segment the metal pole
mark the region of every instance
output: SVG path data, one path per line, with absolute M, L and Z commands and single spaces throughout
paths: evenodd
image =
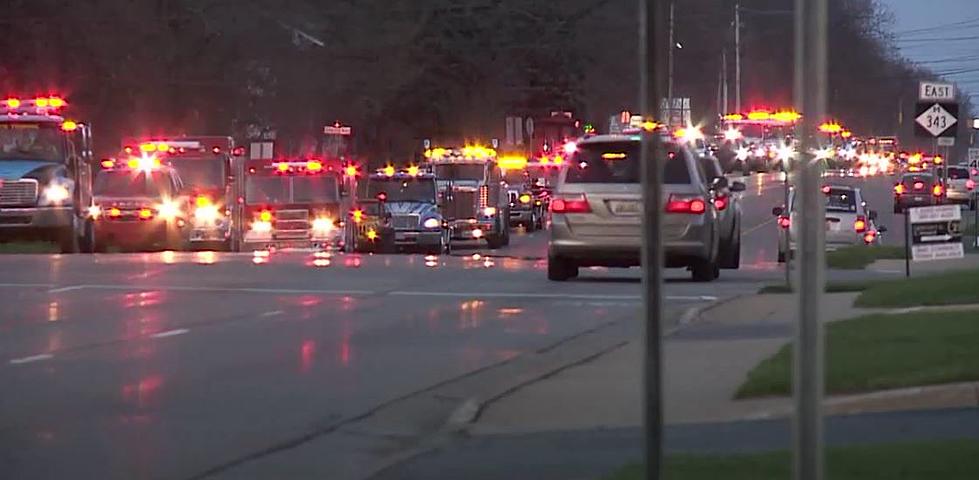
M 668 54 L 668 63 L 667 98 L 668 118 L 665 120 L 668 125 L 673 126 L 673 118 L 674 106 L 673 102 L 674 66 L 675 44 L 675 36 L 674 32 L 675 22 L 675 1 L 671 0 L 669 6 L 669 23 Z
M 741 112 L 742 105 L 741 88 L 741 39 L 740 4 L 736 2 L 734 15 L 735 15 L 735 112 Z
M 823 330 L 821 322 L 821 302 L 825 285 L 825 224 L 824 201 L 820 189 L 822 164 L 815 159 L 813 152 L 817 146 L 814 136 L 818 125 L 825 116 L 827 93 L 827 45 L 828 13 L 827 0 L 796 0 L 796 30 L 802 34 L 796 36 L 796 88 L 802 88 L 796 95 L 801 100 L 802 124 L 797 195 L 801 208 L 798 243 L 799 297 L 799 324 L 794 346 L 794 391 L 795 401 L 794 436 L 794 479 L 799 480 L 821 480 L 823 476 L 823 424 L 822 399 L 824 391 L 823 366 L 824 357 Z
M 644 460 L 647 480 L 659 480 L 662 474 L 663 428 L 661 328 L 662 309 L 663 257 L 661 232 L 662 228 L 662 164 L 656 160 L 663 158 L 661 140 L 653 131 L 642 134 L 641 169 L 643 193 L 643 210 L 642 277 L 645 329 L 644 388 Z M 639 0 L 639 53 L 640 83 L 639 100 L 644 118 L 657 119 L 658 104 L 663 92 L 664 62 L 662 46 L 665 39 L 663 0 Z
M 910 210 L 906 209 L 904 210 L 905 217 L 904 227 L 905 255 L 905 262 L 906 278 L 911 276 L 910 264 L 912 255 L 911 248 L 911 239 L 910 216 Z
M 723 86 L 722 95 L 722 107 L 719 113 L 722 115 L 728 112 L 728 103 L 729 105 L 728 96 L 729 92 L 727 62 L 727 48 L 722 49 L 722 82 Z

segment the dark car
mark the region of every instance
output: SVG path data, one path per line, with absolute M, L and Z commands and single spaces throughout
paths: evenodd
M 945 203 L 947 191 L 940 179 L 929 173 L 905 173 L 894 187 L 894 213 L 902 213 L 909 208 L 937 205 Z

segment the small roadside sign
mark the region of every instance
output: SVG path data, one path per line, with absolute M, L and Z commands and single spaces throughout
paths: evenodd
M 953 147 L 955 144 L 955 137 L 939 137 L 937 140 L 937 144 L 938 146 L 947 147 Z
M 955 102 L 955 89 L 954 85 L 950 83 L 934 82 L 919 82 L 919 100 L 923 102 Z
M 964 258 L 964 248 L 962 243 L 961 224 L 961 211 L 959 205 L 942 205 L 938 206 L 913 208 L 909 210 L 908 219 L 910 223 L 911 259 L 916 262 L 960 258 Z
M 974 167 L 979 165 L 979 148 L 968 148 L 968 161 L 969 165 Z
M 352 134 L 352 128 L 348 126 L 330 125 L 324 127 L 324 134 L 331 135 L 335 135 L 348 136 Z

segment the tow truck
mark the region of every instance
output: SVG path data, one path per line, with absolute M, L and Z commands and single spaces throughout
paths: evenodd
M 275 249 L 326 250 L 338 249 L 343 247 L 345 216 L 351 209 L 350 192 L 356 192 L 356 169 L 337 161 L 327 161 L 314 158 L 307 159 L 251 160 L 245 161 L 245 174 L 243 203 L 242 248 L 250 250 L 270 250 Z
M 206 248 L 215 248 L 227 251 L 237 251 L 240 246 L 240 229 L 236 228 L 241 219 L 241 205 L 237 200 L 242 194 L 242 181 L 240 173 L 241 158 L 244 154 L 244 148 L 235 146 L 233 138 L 222 136 L 162 136 L 145 139 L 125 139 L 123 148 L 125 152 L 147 152 L 165 157 L 170 165 L 177 170 L 183 183 L 184 193 L 191 198 L 191 211 L 188 219 L 189 227 L 189 245 L 191 249 Z
M 7 97 L 0 101 L 0 202 L 0 242 L 19 240 L 37 240 L 57 242 L 61 253 L 74 253 L 80 250 L 91 251 L 91 226 L 85 221 L 86 209 L 91 203 L 92 134 L 89 125 L 65 118 L 62 113 L 68 106 L 68 102 L 60 96 L 43 96 L 30 99 Z
M 501 172 L 497 165 L 497 154 L 495 149 L 476 144 L 458 148 L 434 148 L 426 150 L 425 156 L 435 176 L 442 202 L 442 215 L 449 230 L 449 240 L 485 240 L 490 248 L 495 249 L 508 245 L 510 240 L 509 217 L 509 207 Z
M 155 153 L 142 152 L 137 156 L 128 154 L 121 161 L 115 158 L 103 159 L 94 182 L 92 200 L 87 212 L 91 230 L 92 251 L 104 253 L 110 245 L 128 249 L 149 249 L 160 247 L 170 250 L 180 250 L 185 246 L 186 230 L 187 197 L 182 195 L 183 185 L 175 169 L 162 161 Z
M 439 209 L 438 189 L 435 174 L 421 171 L 420 167 L 412 165 L 399 172 L 393 166 L 389 165 L 368 176 L 367 185 L 367 197 L 378 200 L 389 215 L 395 234 L 394 243 L 396 247 L 411 249 L 421 249 L 434 254 L 450 251 L 449 230 Z

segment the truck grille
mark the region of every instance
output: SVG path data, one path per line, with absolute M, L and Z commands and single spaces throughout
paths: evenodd
M 395 229 L 406 230 L 413 230 L 417 229 L 420 223 L 420 216 L 416 214 L 411 214 L 409 215 L 393 215 L 391 218 L 392 224 Z
M 448 202 L 444 209 L 444 214 L 447 219 L 467 219 L 476 217 L 476 205 L 477 191 L 462 191 L 456 190 L 452 192 L 452 200 Z
M 31 206 L 36 205 L 38 185 L 37 181 L 33 180 L 20 180 L 16 181 L 3 181 L 0 187 L 0 205 L 5 206 Z
M 276 212 L 273 228 L 273 237 L 276 239 L 305 239 L 309 238 L 310 223 L 308 210 L 281 210 Z

